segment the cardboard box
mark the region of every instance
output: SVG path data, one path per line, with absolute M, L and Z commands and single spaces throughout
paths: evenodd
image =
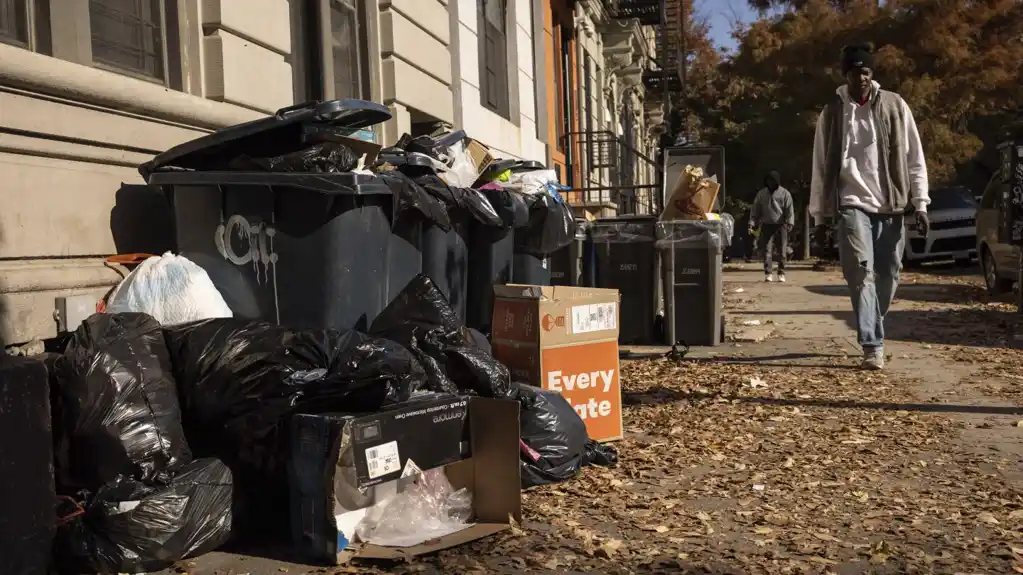
M 561 393 L 585 421 L 590 438 L 599 441 L 609 441 L 622 438 L 623 433 L 621 387 L 619 372 L 619 294 L 617 290 L 560 286 L 501 285 L 494 288 L 495 298 L 492 327 L 494 356 L 507 366 L 516 380 Z
M 293 541 L 299 553 L 310 561 L 340 566 L 354 558 L 401 560 L 459 545 L 508 529 L 512 518 L 521 519 L 519 464 L 519 403 L 514 401 L 442 395 L 411 402 L 380 413 L 353 415 L 344 414 L 298 415 L 292 421 L 292 451 L 289 468 Z M 454 489 L 467 488 L 473 495 L 474 524 L 458 532 L 411 547 L 395 548 L 352 542 L 355 527 L 371 506 L 399 492 L 417 472 L 443 467 Z
M 478 174 L 482 173 L 486 167 L 494 161 L 494 157 L 488 147 L 474 139 L 468 138 L 466 144 L 466 149 L 476 168 Z
M 685 166 L 670 195 L 660 219 L 664 221 L 683 220 L 701 220 L 706 218 L 706 214 L 713 210 L 721 186 L 715 179 L 705 178 L 701 169 L 690 166 Z

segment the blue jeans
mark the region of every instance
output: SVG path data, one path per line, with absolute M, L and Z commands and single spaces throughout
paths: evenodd
M 904 216 L 871 214 L 852 208 L 842 208 L 838 220 L 839 248 L 843 273 L 849 288 L 855 316 L 858 342 L 867 354 L 884 347 L 884 330 L 883 323 L 897 288 L 905 239 Z

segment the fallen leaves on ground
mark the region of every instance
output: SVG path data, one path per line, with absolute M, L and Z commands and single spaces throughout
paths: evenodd
M 899 408 L 914 401 L 911 382 L 880 374 L 828 368 L 774 369 L 754 365 L 727 365 L 712 361 L 655 360 L 623 363 L 626 438 L 617 444 L 622 460 L 616 469 L 587 468 L 574 481 L 525 492 L 523 534 L 486 540 L 426 560 L 431 570 L 481 566 L 491 573 L 536 571 L 624 573 L 684 572 L 705 573 L 823 573 L 839 566 L 883 573 L 970 572 L 1005 572 L 1013 568 L 1012 549 L 1023 547 L 1023 495 L 997 472 L 1019 463 L 957 450 L 955 439 L 963 425 L 941 415 Z M 750 386 L 751 381 L 771 381 L 770 387 Z

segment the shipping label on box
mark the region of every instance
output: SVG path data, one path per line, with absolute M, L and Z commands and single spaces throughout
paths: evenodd
M 585 422 L 589 436 L 596 441 L 612 441 L 623 436 L 621 390 L 618 349 L 619 313 L 619 295 L 617 290 L 556 286 L 496 285 L 493 321 L 493 347 L 495 357 L 507 366 L 515 379 L 562 394 Z

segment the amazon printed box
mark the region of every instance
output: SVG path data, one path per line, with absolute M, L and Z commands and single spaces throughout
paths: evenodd
M 376 413 L 299 415 L 292 419 L 291 450 L 288 473 L 289 478 L 292 539 L 298 553 L 310 561 L 339 566 L 355 558 L 402 560 L 466 543 L 510 528 L 510 518 L 520 520 L 521 510 L 519 464 L 519 403 L 515 401 L 430 393 L 425 396 Z M 471 522 L 457 531 L 391 546 L 359 542 L 355 536 L 356 528 L 376 504 L 384 503 L 407 489 L 423 472 L 442 471 L 454 490 L 465 488 L 472 496 Z
M 561 393 L 585 422 L 590 438 L 601 442 L 620 439 L 623 435 L 621 385 L 619 373 L 619 294 L 617 290 L 563 286 L 510 285 L 495 286 L 492 338 L 494 356 L 509 368 L 515 380 Z

